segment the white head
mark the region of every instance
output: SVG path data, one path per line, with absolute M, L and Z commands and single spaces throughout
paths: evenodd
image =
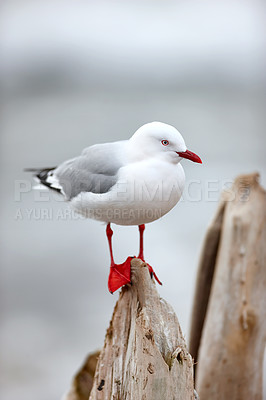
M 179 162 L 184 158 L 188 158 L 192 161 L 201 163 L 200 157 L 188 150 L 181 134 L 173 126 L 159 122 L 152 122 L 144 125 L 137 130 L 131 138 L 129 142 L 130 144 L 131 155 L 135 160 L 140 160 L 152 157 L 153 158 L 162 158 L 170 162 L 175 164 Z

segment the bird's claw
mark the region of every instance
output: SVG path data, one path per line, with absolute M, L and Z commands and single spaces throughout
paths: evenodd
M 150 273 L 151 279 L 154 277 L 158 284 L 161 285 L 162 285 L 162 283 L 157 276 L 152 267 L 150 264 L 146 263 L 146 264 L 148 268 Z
M 128 257 L 124 263 L 120 264 L 115 264 L 111 265 L 110 270 L 110 272 L 108 280 L 108 288 L 110 293 L 112 294 L 117 290 L 123 286 L 127 284 L 128 284 L 132 285 L 131 276 L 131 260 L 136 257 Z M 158 284 L 162 285 L 161 281 L 158 278 L 151 265 L 142 260 L 144 262 L 145 262 L 148 268 L 151 278 L 152 280 L 153 276 L 158 283 Z
M 162 285 L 162 283 L 157 276 L 153 269 L 151 265 L 146 262 L 143 258 L 139 257 L 137 258 L 139 258 L 146 264 L 148 268 L 150 273 L 151 279 L 153 279 L 153 277 L 154 277 L 158 284 Z
M 110 272 L 108 280 L 108 288 L 110 293 L 112 294 L 121 287 L 125 285 L 130 283 L 131 285 L 131 261 L 132 257 L 128 257 L 124 263 L 120 264 L 115 264 L 111 265 L 110 270 Z

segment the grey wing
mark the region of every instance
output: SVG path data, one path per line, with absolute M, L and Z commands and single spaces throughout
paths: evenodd
M 125 140 L 120 142 L 108 143 L 96 145 L 86 148 L 79 157 L 66 161 L 50 173 L 49 179 L 53 188 L 62 188 L 62 191 L 65 195 L 67 200 L 70 200 L 81 192 L 104 193 L 108 192 L 115 183 L 116 183 L 118 170 L 124 165 L 123 158 L 125 144 Z

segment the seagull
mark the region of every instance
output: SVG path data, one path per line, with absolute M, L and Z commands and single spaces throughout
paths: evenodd
M 151 122 L 140 127 L 129 140 L 125 140 L 93 145 L 84 149 L 80 156 L 66 161 L 57 167 L 40 169 L 27 169 L 33 172 L 41 185 L 52 190 L 59 192 L 76 212 L 86 217 L 105 222 L 111 262 L 108 283 L 108 288 L 111 294 L 124 285 L 131 283 L 131 261 L 132 257 L 128 257 L 124 263 L 116 264 L 114 260 L 112 245 L 113 232 L 111 228 L 111 223 L 124 226 L 137 225 L 139 229 L 140 244 L 138 258 L 145 262 L 144 255 L 143 237 L 145 225 L 162 217 L 172 209 L 180 199 L 185 185 L 185 174 L 180 162 L 184 158 L 197 163 L 202 163 L 200 157 L 188 149 L 181 134 L 173 126 L 160 122 Z M 150 274 L 161 284 L 152 267 L 147 263 Z

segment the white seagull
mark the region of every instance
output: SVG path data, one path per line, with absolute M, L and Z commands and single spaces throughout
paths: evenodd
M 152 122 L 144 125 L 137 130 L 129 140 L 94 145 L 84 149 L 80 156 L 64 162 L 55 168 L 31 169 L 41 184 L 62 194 L 74 210 L 86 217 L 95 219 L 107 223 L 106 232 L 110 251 L 111 263 L 108 284 L 109 291 L 112 293 L 124 285 L 130 282 L 130 256 L 123 264 L 115 264 L 112 249 L 112 234 L 111 223 L 122 225 L 138 225 L 140 234 L 140 248 L 138 258 L 144 261 L 143 244 L 143 235 L 145 224 L 154 221 L 169 212 L 178 202 L 182 194 L 185 183 L 185 174 L 180 162 L 184 158 L 198 163 L 202 163 L 201 159 L 194 153 L 188 150 L 181 134 L 172 126 L 159 122 Z M 160 282 L 154 273 L 152 267 L 148 265 L 150 273 Z

